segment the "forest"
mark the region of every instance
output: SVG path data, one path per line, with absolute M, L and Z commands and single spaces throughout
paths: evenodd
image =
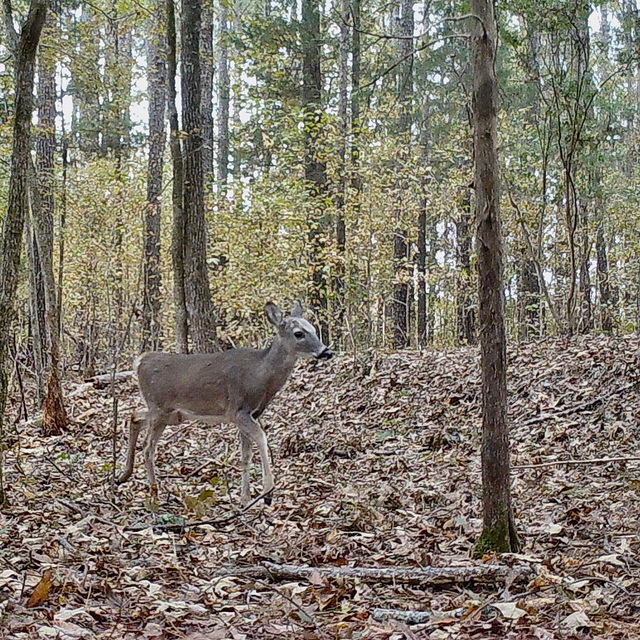
M 636 2 L 445 0 L 2 0 L 0 49 L 0 639 L 167 638 L 535 639 L 640 637 L 640 541 L 637 528 L 640 398 L 640 171 L 640 9 Z M 137 434 L 148 425 L 136 457 Z

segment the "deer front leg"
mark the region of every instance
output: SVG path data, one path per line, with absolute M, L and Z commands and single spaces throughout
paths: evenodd
M 239 436 L 241 448 L 241 462 L 242 476 L 241 499 L 241 504 L 245 507 L 250 501 L 251 496 L 250 489 L 250 475 L 249 471 L 252 458 L 252 441 L 240 431 Z
M 129 419 L 129 437 L 126 463 L 124 468 L 120 475 L 116 478 L 116 483 L 119 484 L 126 482 L 131 477 L 133 470 L 135 461 L 137 440 L 142 429 L 146 424 L 147 420 L 147 412 L 142 413 L 134 412 Z
M 237 419 L 236 424 L 241 434 L 257 445 L 260 454 L 263 477 L 263 493 L 267 494 L 272 491 L 274 484 L 269 458 L 268 446 L 266 436 L 263 430 L 249 414 L 241 414 Z M 265 504 L 270 505 L 272 500 L 271 494 L 265 497 Z

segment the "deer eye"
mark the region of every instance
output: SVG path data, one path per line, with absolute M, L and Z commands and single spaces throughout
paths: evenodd
M 295 330 L 294 335 L 296 339 L 300 339 L 304 338 L 304 332 L 300 331 L 296 331 Z

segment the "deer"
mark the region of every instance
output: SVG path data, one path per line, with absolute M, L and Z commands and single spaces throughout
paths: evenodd
M 187 421 L 198 420 L 210 425 L 234 423 L 239 432 L 241 459 L 241 504 L 246 507 L 251 501 L 249 469 L 251 463 L 253 444 L 257 446 L 261 460 L 264 502 L 270 506 L 274 485 L 266 434 L 257 421 L 275 395 L 288 380 L 299 357 L 329 360 L 334 354 L 319 338 L 313 325 L 303 317 L 302 303 L 298 300 L 289 316 L 285 316 L 275 303 L 268 302 L 264 309 L 267 320 L 275 327 L 276 335 L 269 347 L 262 349 L 236 348 L 216 353 L 175 354 L 158 352 L 145 352 L 137 358 L 134 365 L 140 391 L 147 407 L 146 411 L 134 413 L 129 420 L 129 440 L 125 466 L 117 480 L 118 484 L 126 482 L 131 477 L 135 462 L 137 440 L 142 430 L 147 427 L 147 439 L 143 450 L 148 484 L 152 495 L 157 495 L 155 464 L 156 449 L 163 432 L 168 425 L 180 425 Z

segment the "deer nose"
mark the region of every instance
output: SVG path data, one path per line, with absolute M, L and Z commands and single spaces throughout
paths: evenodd
M 316 356 L 318 360 L 319 359 L 329 360 L 333 357 L 333 353 L 327 346 L 320 354 Z

